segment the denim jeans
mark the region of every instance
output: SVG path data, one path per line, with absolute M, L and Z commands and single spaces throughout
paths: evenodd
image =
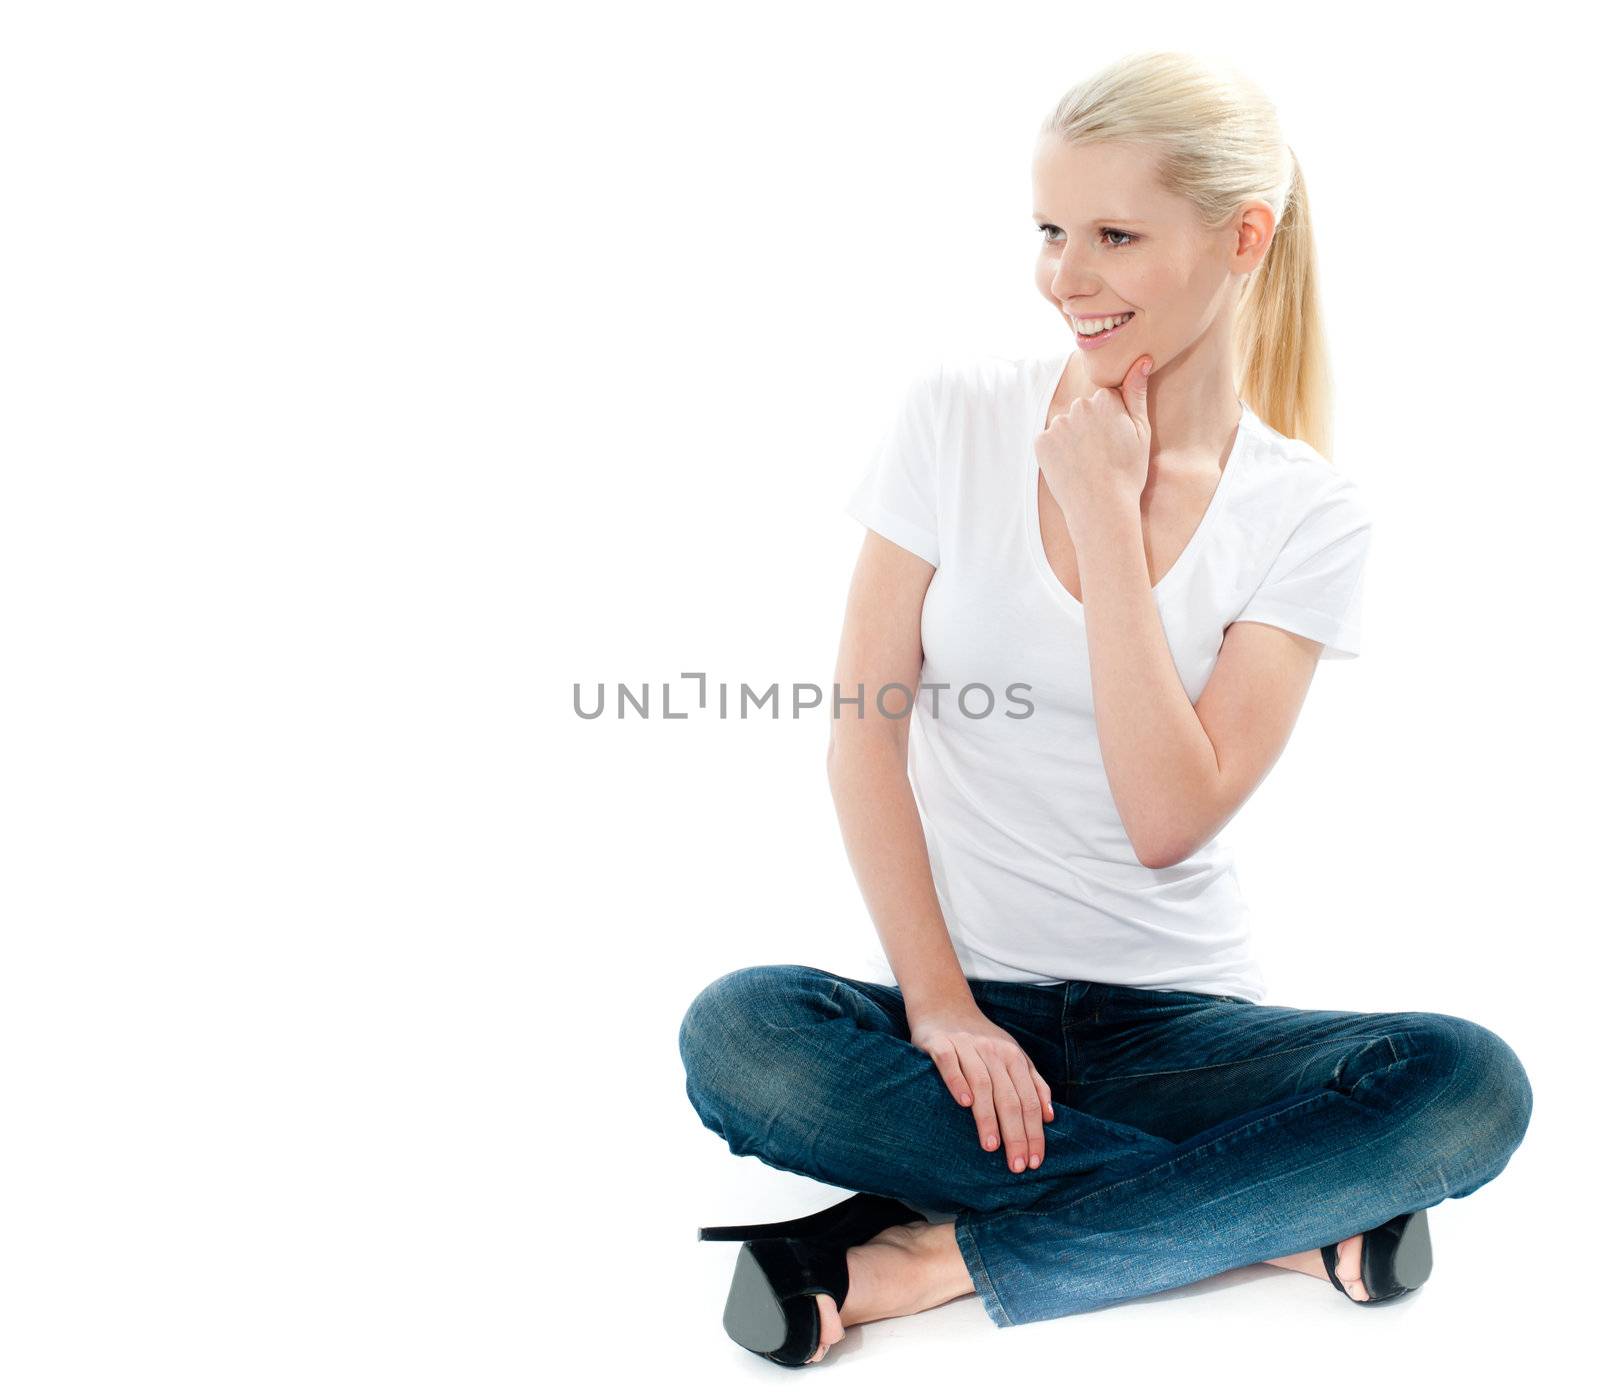
M 845 1189 L 894 1196 L 920 1211 L 953 1215 L 956 1241 L 987 1314 L 1000 1327 L 1055 1318 L 1190 1283 L 1229 1269 L 1321 1247 L 1474 1190 L 1499 1174 L 1522 1139 L 1531 1115 L 1532 1089 L 1519 1059 L 1498 1035 L 1464 1018 L 1425 1012 L 1362 1013 L 1254 1004 L 1239 998 L 1080 981 L 1041 985 L 968 979 L 979 1009 L 1016 1039 L 1050 1087 L 1055 1119 L 1044 1123 L 1045 1155 L 1040 1168 L 1010 1172 L 1005 1148 L 982 1150 L 971 1111 L 955 1101 L 930 1058 L 911 1043 L 900 989 L 792 964 L 744 967 L 714 980 L 693 999 L 678 1034 L 689 1100 L 704 1123 L 738 1154 Z

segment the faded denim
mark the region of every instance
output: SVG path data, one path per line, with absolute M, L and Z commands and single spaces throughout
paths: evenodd
M 1501 1172 L 1529 1126 L 1533 1092 L 1520 1060 L 1497 1034 L 1464 1018 L 1427 1012 L 1360 1013 L 1254 1004 L 1238 998 L 1075 981 L 1041 986 L 968 979 L 979 1009 L 1016 1038 L 1050 1086 L 1055 1118 L 1046 1124 L 1042 1166 L 1011 1173 L 1005 1148 L 982 1150 L 970 1111 L 954 1101 L 931 1059 L 911 1043 L 900 990 L 800 964 L 749 966 L 715 979 L 694 998 L 681 1023 L 679 1043 L 690 1104 L 732 1151 L 846 1190 L 888 1194 L 928 1214 L 954 1215 L 956 1240 L 986 1312 L 1002 1328 L 1082 1312 L 1351 1237 L 1398 1215 L 1466 1196 Z

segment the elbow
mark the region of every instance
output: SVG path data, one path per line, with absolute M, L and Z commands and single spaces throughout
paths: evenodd
M 1163 839 L 1144 840 L 1134 846 L 1140 864 L 1150 869 L 1164 869 L 1180 864 L 1192 854 L 1194 849 L 1187 841 L 1173 835 Z
M 1149 869 L 1166 869 L 1180 864 L 1208 850 L 1214 840 L 1234 815 L 1243 798 L 1219 782 L 1210 788 L 1193 792 L 1170 801 L 1162 816 L 1152 820 L 1153 824 L 1142 829 L 1142 835 L 1133 838 L 1139 861 Z
M 1214 818 L 1216 806 L 1209 793 L 1196 793 L 1169 798 L 1146 819 L 1134 819 L 1134 825 L 1129 828 L 1129 838 L 1139 862 L 1148 869 L 1166 869 L 1180 864 L 1196 854 L 1216 832 L 1224 819 Z

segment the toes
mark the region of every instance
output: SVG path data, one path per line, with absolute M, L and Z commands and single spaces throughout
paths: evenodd
M 1361 1280 L 1361 1256 L 1365 1235 L 1357 1235 L 1340 1242 L 1336 1270 L 1350 1296 L 1359 1301 L 1366 1301 L 1370 1297 Z
M 821 1362 L 830 1346 L 843 1338 L 844 1330 L 837 1306 L 832 1297 L 825 1294 L 817 1294 L 817 1299 L 821 1321 L 820 1339 L 817 1351 L 807 1362 Z

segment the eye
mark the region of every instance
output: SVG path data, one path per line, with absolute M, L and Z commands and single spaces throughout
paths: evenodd
M 1108 235 L 1126 239 L 1108 244 L 1114 249 L 1120 249 L 1130 246 L 1140 239 L 1138 235 L 1107 226 L 1100 229 L 1102 236 Z M 1047 244 L 1055 240 L 1051 234 L 1062 232 L 1059 228 L 1050 224 L 1037 224 Z

